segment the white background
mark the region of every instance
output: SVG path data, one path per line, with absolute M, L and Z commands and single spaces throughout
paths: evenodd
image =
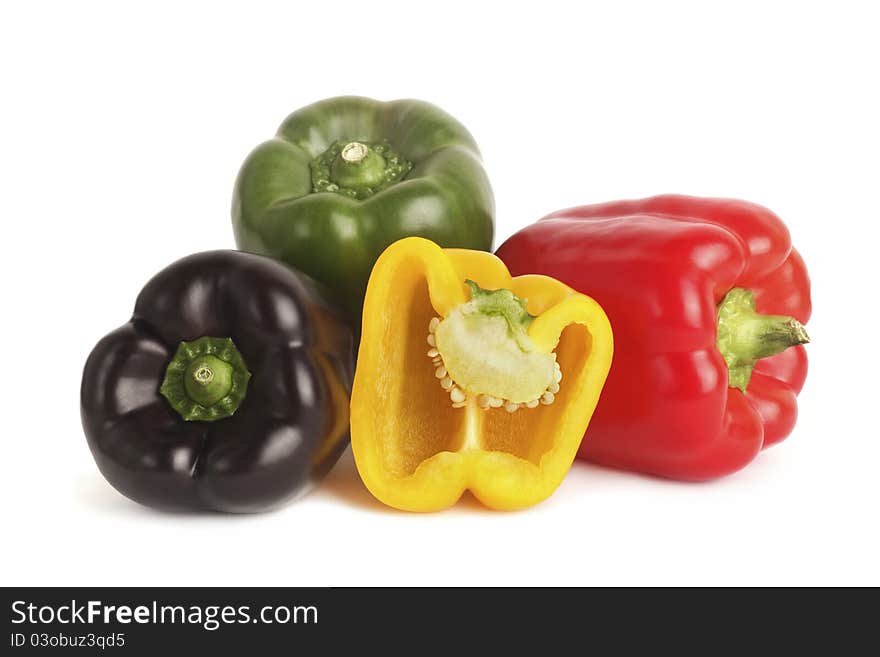
M 2 403 L 0 583 L 25 585 L 764 584 L 880 584 L 878 556 L 877 286 L 880 162 L 878 20 L 869 3 L 557 3 L 328 1 L 242 4 L 239 9 L 177 3 L 22 3 L 0 9 L 0 185 L 2 189 L 2 347 L 0 393 Z M 170 515 L 139 507 L 110 489 L 95 468 L 80 427 L 78 400 L 82 364 L 97 339 L 128 319 L 136 294 L 151 275 L 181 255 L 233 245 L 229 216 L 232 183 L 242 160 L 291 110 L 325 97 L 351 93 L 386 99 L 415 96 L 439 104 L 467 125 L 481 146 L 497 199 L 496 243 L 551 210 L 584 203 L 669 192 L 740 197 L 768 205 L 786 220 L 814 278 L 811 365 L 795 433 L 739 474 L 709 484 L 687 485 L 600 469 L 578 462 L 554 498 L 528 511 L 504 514 L 485 511 L 469 498 L 443 514 L 411 515 L 383 508 L 362 487 L 348 454 L 317 492 L 273 514 L 245 517 Z

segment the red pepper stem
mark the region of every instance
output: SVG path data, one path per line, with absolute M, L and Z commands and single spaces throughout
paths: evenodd
M 743 288 L 733 288 L 724 298 L 718 308 L 718 323 L 717 346 L 729 368 L 729 385 L 745 392 L 755 365 L 759 359 L 777 354 L 792 346 L 810 342 L 803 324 L 791 317 L 778 315 L 763 315 L 756 312 L 753 292 Z

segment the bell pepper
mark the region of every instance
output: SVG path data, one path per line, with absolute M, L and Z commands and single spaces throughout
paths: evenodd
M 434 511 L 453 505 L 467 488 L 489 508 L 517 510 L 547 498 L 565 477 L 597 401 L 610 364 L 613 349 L 611 328 L 598 303 L 543 275 L 512 278 L 504 265 L 492 254 L 470 250 L 444 249 L 426 239 L 408 238 L 391 245 L 378 259 L 367 288 L 359 353 L 351 404 L 352 446 L 359 474 L 372 494 L 387 505 L 409 511 Z
M 100 340 L 86 361 L 81 384 L 81 416 L 87 440 L 99 470 L 116 490 L 142 504 L 159 508 L 246 512 L 270 509 L 303 492 L 329 470 L 348 444 L 348 402 L 354 367 L 354 343 L 351 329 L 313 281 L 269 258 L 235 251 L 212 251 L 186 257 L 167 267 L 148 282 L 137 298 L 133 319 Z
M 762 449 L 780 441 L 792 431 L 797 415 L 797 397 L 807 374 L 804 326 L 811 313 L 810 286 L 806 268 L 781 220 L 766 208 L 744 201 L 668 195 L 644 199 L 586 206 L 556 212 L 513 235 L 496 252 L 514 274 L 536 272 L 555 277 L 596 298 L 606 308 L 615 331 L 618 348 L 606 387 L 579 453 L 582 457 L 600 464 L 684 480 L 706 480 L 734 472 L 749 463 Z
M 355 324 L 360 321 L 364 292 L 372 266 L 383 249 L 396 240 L 408 236 L 423 236 L 444 246 L 491 250 L 494 226 L 494 198 L 475 142 L 465 127 L 441 109 L 418 100 L 379 101 L 360 97 L 340 97 L 324 100 L 294 112 L 284 120 L 274 138 L 259 145 L 244 162 L 235 185 L 232 214 L 236 242 L 239 248 L 279 259 L 325 284 Z

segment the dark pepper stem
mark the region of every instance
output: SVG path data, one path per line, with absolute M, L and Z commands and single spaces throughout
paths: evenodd
M 185 372 L 184 379 L 185 389 L 190 399 L 203 406 L 211 406 L 215 404 L 228 394 L 232 386 L 232 365 L 210 354 L 207 354 L 192 361 Z
M 241 355 L 230 338 L 220 338 L 204 336 L 192 342 L 181 341 L 174 356 L 168 365 L 160 391 L 177 413 L 186 421 L 214 421 L 233 415 L 245 397 L 250 374 Z
M 753 292 L 743 288 L 733 288 L 724 298 L 718 308 L 718 323 L 717 346 L 729 368 L 729 385 L 745 392 L 755 365 L 759 359 L 777 354 L 792 346 L 808 343 L 809 339 L 804 326 L 797 320 L 791 317 L 778 315 L 763 315 L 756 312 Z
M 370 143 L 354 140 L 335 142 L 323 153 L 310 162 L 313 191 L 317 193 L 324 192 L 332 192 L 358 199 L 364 199 L 401 180 L 412 168 L 412 164 L 400 157 L 385 143 Z

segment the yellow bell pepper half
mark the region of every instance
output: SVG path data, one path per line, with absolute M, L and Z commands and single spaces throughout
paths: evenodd
M 536 504 L 551 495 L 568 472 L 597 402 L 611 364 L 614 340 L 608 319 L 596 301 L 547 276 L 529 275 L 512 278 L 502 261 L 487 252 L 441 248 L 429 240 L 413 237 L 396 241 L 384 251 L 373 269 L 366 293 L 360 347 L 351 401 L 351 440 L 358 471 L 369 491 L 384 504 L 407 511 L 436 511 L 453 505 L 467 489 L 490 509 L 513 510 Z M 507 400 L 475 388 L 493 384 Z M 466 382 L 449 382 L 457 375 Z

